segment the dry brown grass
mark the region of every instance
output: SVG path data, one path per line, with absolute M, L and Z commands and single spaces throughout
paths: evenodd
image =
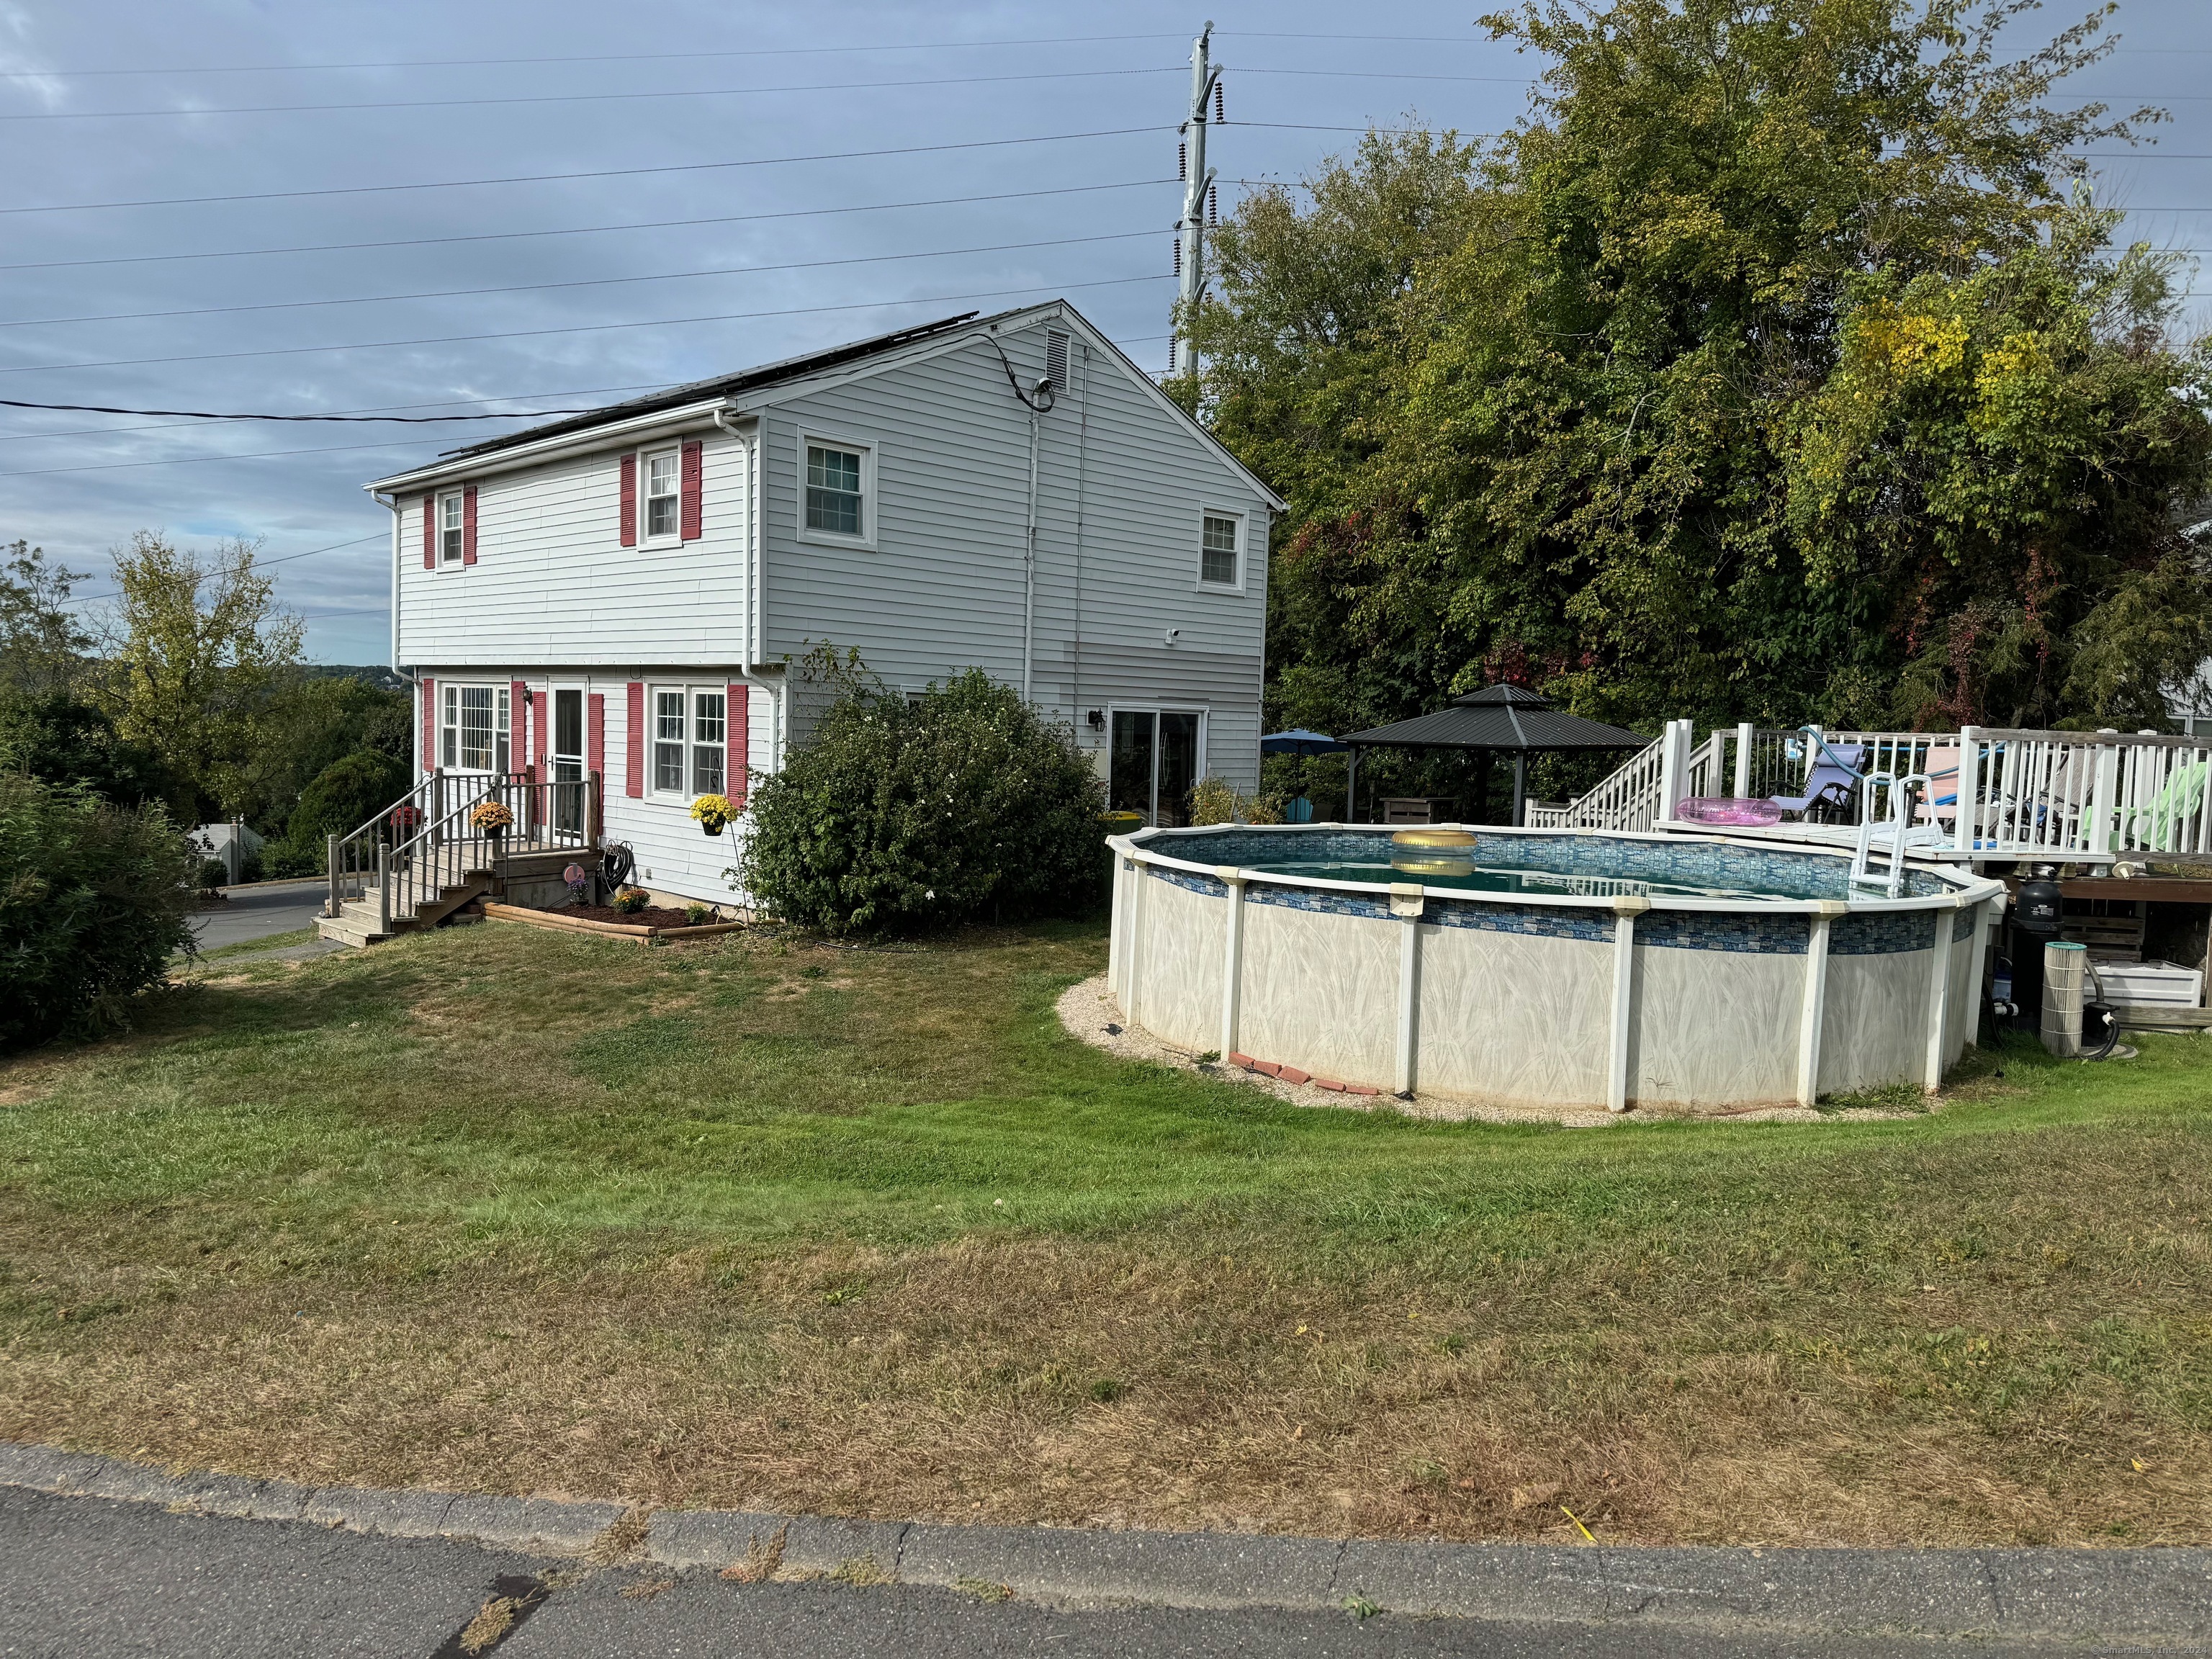
M 431 940 L 382 964 L 331 960 L 365 982 L 322 1003 L 313 975 L 257 976 L 244 1038 L 205 1025 L 40 1062 L 30 1098 L 0 1122 L 0 1434 L 172 1463 L 331 1482 L 614 1496 L 632 1504 L 607 1559 L 628 1557 L 652 1506 L 700 1505 L 871 1516 L 1570 1541 L 1577 1516 L 1603 1542 L 2212 1542 L 2212 1169 L 2197 1113 L 2205 1073 L 2179 1042 L 2100 1086 L 2055 1070 L 1975 1086 L 1944 1117 L 1907 1123 L 1547 1133 L 1305 1115 L 1201 1081 L 1120 1067 L 1047 1030 L 1051 997 L 1093 960 L 1091 941 L 1011 938 L 933 955 L 729 954 L 720 974 L 618 945 L 536 960 L 530 971 L 592 1002 L 565 1014 L 508 984 L 504 943 Z M 779 1542 L 757 1543 L 731 1574 L 774 1576 Z M 701 1168 L 677 1155 L 708 1136 L 727 1161 Z M 396 987 L 386 982 L 437 951 L 443 974 Z M 806 1103 L 779 1116 L 757 1097 L 771 1086 Z M 701 1095 L 719 1076 L 727 1121 Z

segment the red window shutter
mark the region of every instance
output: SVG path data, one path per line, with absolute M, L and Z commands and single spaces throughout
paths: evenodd
M 684 444 L 680 451 L 680 540 L 699 539 L 702 537 L 703 443 L 696 441 Z
M 549 692 L 540 691 L 532 695 L 533 781 L 541 778 L 550 780 L 550 773 L 547 764 L 550 744 L 549 722 Z
M 477 560 L 477 487 L 467 484 L 463 490 L 463 546 L 462 562 L 465 565 L 473 565 Z
M 644 793 L 645 760 L 645 688 L 641 682 L 630 682 L 627 686 L 626 794 L 633 798 L 641 798 Z
M 527 740 L 526 712 L 529 707 L 530 696 L 526 682 L 517 680 L 511 682 L 509 769 L 527 772 Z
M 422 498 L 422 563 L 425 569 L 434 569 L 436 562 L 436 498 L 434 494 L 426 494 Z
M 426 677 L 420 681 L 421 700 L 421 767 L 425 773 L 434 769 L 436 763 L 436 738 L 434 681 Z
M 747 772 L 749 749 L 748 685 L 733 682 L 727 685 L 726 737 L 726 792 L 733 806 L 742 809 L 747 798 Z
M 637 544 L 637 469 L 635 454 L 623 454 L 620 461 L 620 546 L 631 547 Z
M 587 828 L 595 842 L 604 831 L 605 714 L 604 694 L 589 694 L 586 735 L 586 768 L 588 775 L 597 781 L 597 787 L 592 792 L 595 821 Z

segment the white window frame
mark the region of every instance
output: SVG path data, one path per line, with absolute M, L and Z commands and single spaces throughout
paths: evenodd
M 636 534 L 639 545 L 661 547 L 677 545 L 682 541 L 684 493 L 682 450 L 681 443 L 643 448 L 637 452 Z M 653 459 L 672 457 L 675 464 L 676 490 L 672 496 L 662 497 L 675 502 L 672 528 L 659 535 L 651 532 L 651 469 Z
M 458 489 L 438 493 L 434 498 L 437 523 L 438 568 L 461 565 L 465 562 L 467 533 L 465 492 Z M 448 504 L 452 508 L 453 522 L 449 527 L 447 522 Z
M 1245 592 L 1249 557 L 1249 534 L 1250 518 L 1247 509 L 1201 503 L 1196 523 L 1195 547 L 1196 566 L 1195 591 L 1219 594 L 1241 594 Z M 1208 580 L 1205 575 L 1205 523 L 1209 517 L 1231 520 L 1236 525 L 1237 580 L 1231 584 Z
M 732 717 L 726 683 L 690 684 L 651 683 L 647 689 L 644 768 L 647 798 L 669 805 L 688 805 L 703 793 L 714 793 L 728 795 L 728 722 Z M 659 731 L 659 698 L 667 694 L 678 694 L 682 700 L 682 734 L 674 740 L 682 750 L 682 788 L 667 789 L 659 783 L 659 746 L 665 741 Z M 723 738 L 720 743 L 701 745 L 696 739 L 698 716 L 696 699 L 702 695 L 720 697 L 723 705 Z M 701 788 L 696 750 L 702 746 L 720 750 L 724 774 L 718 788 Z
M 513 730 L 512 687 L 510 683 L 442 680 L 436 683 L 435 694 L 439 699 L 437 764 L 444 769 L 480 775 L 502 776 L 514 769 L 511 750 Z M 465 690 L 489 690 L 491 694 L 491 766 L 485 768 L 465 765 L 461 760 L 460 693 Z M 506 767 L 498 765 L 502 748 L 510 749 Z
M 873 441 L 816 429 L 801 429 L 798 436 L 795 461 L 797 539 L 804 543 L 872 551 L 878 547 L 878 450 Z M 859 453 L 861 463 L 861 534 L 855 536 L 809 528 L 806 522 L 807 452 L 811 446 Z
M 1194 786 L 1209 775 L 1210 708 L 1200 704 L 1166 702 L 1109 702 L 1106 705 L 1101 752 L 1103 757 L 1104 778 L 1110 791 L 1115 717 L 1118 713 L 1148 714 L 1157 718 L 1167 714 L 1190 714 L 1197 717 L 1192 782 Z M 1153 803 L 1148 818 L 1157 817 L 1159 754 L 1157 723 L 1154 742 L 1152 795 Z

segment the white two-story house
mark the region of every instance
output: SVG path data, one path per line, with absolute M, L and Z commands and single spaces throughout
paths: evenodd
M 482 442 L 368 486 L 391 510 L 393 543 L 392 661 L 417 687 L 419 766 L 563 781 L 599 775 L 605 835 L 633 848 L 638 883 L 665 895 L 726 901 L 732 843 L 704 837 L 687 814 L 702 793 L 744 799 L 750 774 L 772 774 L 810 729 L 825 691 L 793 669 L 814 645 L 854 647 L 882 681 L 913 691 L 971 666 L 1018 689 L 1093 753 L 1114 805 L 1176 823 L 1193 781 L 1210 773 L 1246 791 L 1257 784 L 1269 524 L 1285 504 L 1065 301 L 983 317 L 964 316 L 677 388 Z

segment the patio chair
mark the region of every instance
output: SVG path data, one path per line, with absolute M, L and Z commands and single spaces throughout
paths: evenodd
M 1916 817 L 1922 823 L 1955 823 L 1958 813 L 1961 751 L 1957 746 L 1929 748 L 1923 762 L 1929 786 L 1917 805 Z
M 2187 820 L 2203 807 L 2207 780 L 2212 770 L 2204 762 L 2190 762 L 2179 766 L 2168 778 L 2152 801 L 2146 805 L 2124 809 L 2119 815 L 2119 831 L 2124 842 L 2130 836 L 2137 820 L 2148 820 L 2148 830 L 2140 836 L 2149 850 L 2177 850 L 2169 844 Z
M 1817 750 L 1816 759 L 1804 783 L 1802 794 L 1794 797 L 1770 797 L 1771 804 L 1786 812 L 1806 816 L 1816 811 L 1849 811 L 1862 783 L 1859 769 L 1865 754 L 1864 747 L 1857 744 L 1829 745 L 1809 728 L 1803 728 Z

